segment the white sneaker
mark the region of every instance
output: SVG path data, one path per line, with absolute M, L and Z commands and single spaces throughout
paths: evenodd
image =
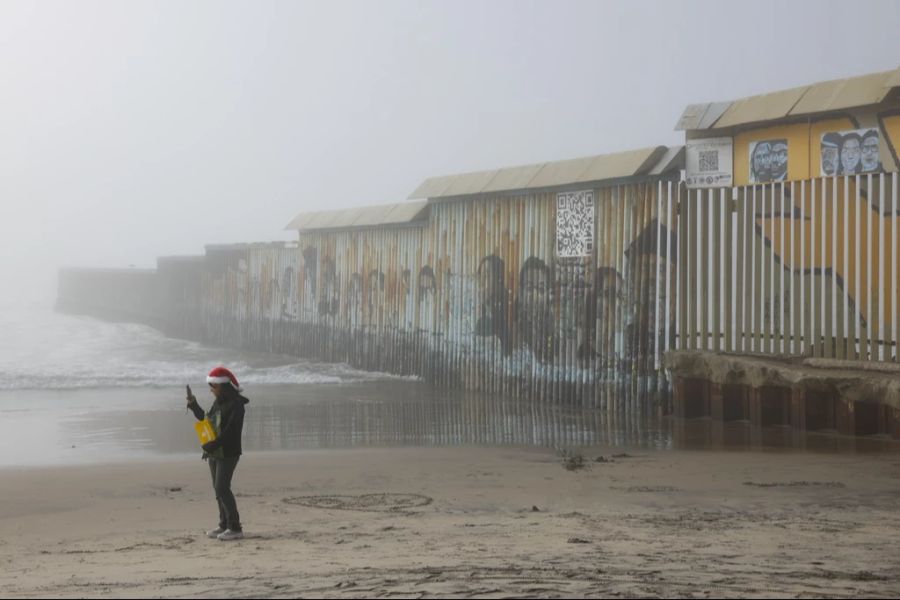
M 210 530 L 206 532 L 207 537 L 211 538 L 212 539 L 217 539 L 218 536 L 223 533 L 227 531 L 227 530 L 220 527 L 215 528 L 217 529 Z
M 234 540 L 243 539 L 244 536 L 242 531 L 235 531 L 227 529 L 218 535 L 217 539 L 221 541 L 229 541 Z

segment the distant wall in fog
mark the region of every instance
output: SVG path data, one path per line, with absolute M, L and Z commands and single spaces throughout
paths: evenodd
M 72 268 L 59 270 L 56 308 L 61 312 L 92 315 L 112 319 L 144 323 L 159 328 L 164 327 L 164 315 L 156 271 L 143 269 L 85 269 Z

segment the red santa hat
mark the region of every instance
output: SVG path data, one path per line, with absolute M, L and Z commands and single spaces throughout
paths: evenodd
M 211 384 L 216 384 L 229 383 L 239 392 L 243 391 L 241 386 L 239 384 L 237 379 L 233 373 L 225 367 L 220 366 L 212 369 L 207 376 L 207 382 Z

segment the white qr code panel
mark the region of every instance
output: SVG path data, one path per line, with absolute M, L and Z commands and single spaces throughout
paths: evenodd
M 718 160 L 719 151 L 713 150 L 705 151 L 701 150 L 699 153 L 699 170 L 702 172 L 719 171 Z
M 594 200 L 593 191 L 564 192 L 557 195 L 557 226 L 556 230 L 557 252 L 558 257 L 576 257 L 592 255 L 594 241 Z

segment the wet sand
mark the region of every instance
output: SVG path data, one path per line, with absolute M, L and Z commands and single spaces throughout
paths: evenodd
M 0 593 L 6 597 L 562 597 L 585 596 L 692 597 L 889 597 L 900 595 L 900 512 L 900 453 L 814 453 L 795 450 L 710 452 L 596 447 L 571 450 L 587 459 L 583 468 L 568 471 L 559 453 L 550 448 L 465 446 L 328 449 L 248 453 L 239 465 L 234 481 L 247 538 L 231 544 L 205 538 L 202 531 L 215 525 L 216 511 L 206 465 L 196 457 L 124 464 L 0 470 Z

